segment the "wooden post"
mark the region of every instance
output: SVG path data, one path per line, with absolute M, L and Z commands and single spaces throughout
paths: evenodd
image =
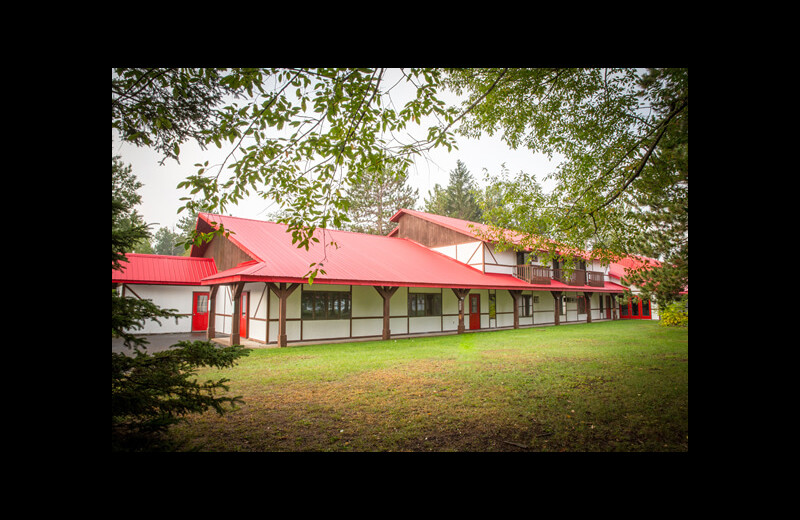
M 513 328 L 518 330 L 519 326 L 519 298 L 521 294 L 522 290 L 508 290 L 512 298 L 513 302 Z
M 460 334 L 465 331 L 464 320 L 464 300 L 467 295 L 470 291 L 470 289 L 460 289 L 450 288 L 454 293 L 458 299 L 459 320 L 458 325 L 457 332 Z
M 207 330 L 207 340 L 210 341 L 215 337 L 215 326 L 216 304 L 216 296 L 219 286 L 215 285 L 210 287 L 209 300 L 209 320 Z
M 560 316 L 562 291 L 550 291 L 555 301 L 555 309 L 554 313 L 555 321 L 555 325 L 560 325 Z
M 277 339 L 279 347 L 283 347 L 287 346 L 288 340 L 286 332 L 286 327 L 287 303 L 288 297 L 301 285 L 298 283 L 294 283 L 287 288 L 285 283 L 280 283 L 280 287 L 276 286 L 275 283 L 269 282 L 267 284 L 271 291 L 275 293 L 279 300 L 279 321 L 277 335 Z
M 593 293 L 591 292 L 584 292 L 584 295 L 586 300 L 587 322 L 587 323 L 591 323 L 592 322 L 591 315 L 591 297 Z
M 241 340 L 240 335 L 240 326 L 241 316 L 240 299 L 244 286 L 244 281 L 233 285 L 233 307 L 232 328 L 230 340 L 230 345 L 235 345 L 239 344 Z
M 385 340 L 390 339 L 390 299 L 399 287 L 389 287 L 373 286 L 383 299 L 383 324 L 382 339 Z

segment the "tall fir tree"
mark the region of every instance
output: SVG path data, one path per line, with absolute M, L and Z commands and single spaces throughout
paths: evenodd
M 450 172 L 448 187 L 443 189 L 437 184 L 430 195 L 430 199 L 425 199 L 425 211 L 435 214 L 452 217 L 475 222 L 481 222 L 482 216 L 480 201 L 482 196 L 475 180 L 463 162 L 458 159 L 456 168 Z
M 224 347 L 205 341 L 180 341 L 164 352 L 146 353 L 147 340 L 135 331 L 142 329 L 146 320 L 177 319 L 181 316 L 175 309 L 161 309 L 151 301 L 123 295 L 112 284 L 112 338 L 121 338 L 129 353 L 112 352 L 112 394 L 111 405 L 112 451 L 151 451 L 172 449 L 164 436 L 169 426 L 176 423 L 189 413 L 201 413 L 212 408 L 222 415 L 226 410 L 225 406 L 243 402 L 240 397 L 217 396 L 219 392 L 228 390 L 226 378 L 198 383 L 196 369 L 206 366 L 224 368 L 233 366 L 237 359 L 249 353 L 240 345 Z M 142 198 L 135 192 L 141 185 L 136 183 L 129 166 L 122 165 L 118 157 L 112 156 L 112 270 L 124 270 L 126 255 L 140 241 L 149 237 L 148 226 L 136 218 L 133 208 Z
M 381 169 L 364 172 L 359 182 L 349 188 L 349 196 L 350 204 L 348 215 L 350 222 L 347 228 L 352 231 L 380 235 L 386 235 L 397 225 L 389 220 L 398 209 L 403 208 L 413 209 L 418 198 L 418 190 L 407 185 L 408 175 L 406 170 Z

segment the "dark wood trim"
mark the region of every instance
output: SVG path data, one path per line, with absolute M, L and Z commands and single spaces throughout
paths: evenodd
M 240 299 L 245 283 L 246 282 L 238 282 L 233 285 L 232 295 L 233 303 L 232 329 L 231 331 L 230 344 L 235 345 L 240 344 L 241 339 L 240 334 L 240 315 L 241 311 L 240 306 L 241 304 Z
M 465 263 L 470 266 L 470 262 L 477 252 L 482 246 L 479 244 L 476 248 L 472 253 L 468 260 Z M 482 242 L 481 243 L 482 245 Z
M 497 264 L 497 260 L 495 256 L 493 254 L 491 248 L 490 249 L 487 245 L 486 247 L 487 249 L 494 261 L 494 264 L 487 264 L 490 265 L 500 265 L 498 264 Z M 485 260 L 485 256 L 484 254 L 484 258 Z M 488 262 L 484 262 L 485 264 Z
M 560 325 L 560 313 L 562 305 L 561 299 L 562 297 L 562 291 L 550 291 L 554 299 L 554 319 L 555 325 Z
M 300 330 L 300 341 L 303 341 L 303 334 L 304 324 L 303 326 L 305 320 L 302 319 L 303 306 L 304 290 L 304 285 L 301 285 L 300 290 L 301 288 L 301 298 L 300 311 L 301 315 Z M 351 304 L 352 306 L 352 301 Z M 352 315 L 352 310 L 351 313 Z
M 209 298 L 209 322 L 206 336 L 208 341 L 211 341 L 215 336 L 216 310 L 216 297 L 219 287 L 218 285 L 214 285 L 210 287 Z
M 519 329 L 519 298 L 523 292 L 520 290 L 508 290 L 509 294 L 511 295 L 513 307 L 513 329 Z
M 458 325 L 457 330 L 459 334 L 464 332 L 465 329 L 464 324 L 464 299 L 469 293 L 471 289 L 459 289 L 451 288 L 458 300 Z
M 383 322 L 382 339 L 386 340 L 390 338 L 390 302 L 392 297 L 399 287 L 393 287 L 373 286 L 374 288 L 383 299 Z M 351 328 L 350 337 L 352 337 L 352 321 L 351 324 Z
M 267 303 L 266 326 L 266 335 L 265 339 L 268 344 L 269 342 L 270 321 L 271 301 L 271 291 L 267 291 Z M 269 289 L 267 283 L 265 283 L 265 289 Z
M 591 323 L 592 322 L 591 313 L 591 297 L 593 293 L 591 292 L 584 292 L 586 313 L 587 315 L 587 323 Z
M 271 291 L 275 293 L 279 300 L 278 338 L 277 338 L 279 346 L 283 347 L 287 346 L 288 342 L 286 330 L 287 312 L 287 303 L 288 297 L 302 284 L 296 283 L 292 283 L 287 289 L 287 285 L 285 282 L 281 282 L 279 287 L 272 282 L 266 282 Z M 302 317 L 301 320 L 301 328 L 302 326 Z

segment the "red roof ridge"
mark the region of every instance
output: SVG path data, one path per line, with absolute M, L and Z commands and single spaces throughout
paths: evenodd
M 125 253 L 125 257 L 138 257 L 142 258 L 165 259 L 178 259 L 196 261 L 214 261 L 210 258 L 196 257 L 177 255 L 166 255 L 151 253 Z

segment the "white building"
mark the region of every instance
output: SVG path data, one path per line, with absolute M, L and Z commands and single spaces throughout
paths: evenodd
M 295 247 L 283 224 L 200 213 L 196 228 L 204 233 L 223 225 L 229 236 L 217 235 L 211 242 L 192 247 L 191 257 L 158 257 L 154 255 L 128 255 L 131 264 L 123 276 L 112 271 L 112 281 L 136 296 L 153 299 L 159 306 L 178 309 L 187 318 L 178 324 L 149 325 L 145 333 L 208 330 L 208 337 L 229 336 L 233 344 L 244 338 L 261 343 L 285 346 L 289 343 L 357 338 L 387 338 L 417 334 L 458 333 L 470 331 L 560 324 L 634 317 L 628 306 L 621 317 L 616 298 L 626 288 L 620 284 L 622 265 L 605 266 L 583 254 L 570 276 L 557 265 L 544 266 L 533 251 L 500 251 L 495 242 L 480 237 L 484 225 L 402 208 L 391 219 L 399 225 L 386 236 L 317 229 L 314 236 L 320 240 L 307 250 Z M 319 263 L 323 270 L 310 285 L 307 277 L 312 263 Z M 650 317 L 648 304 L 639 305 L 636 318 Z M 146 265 L 152 275 L 140 275 Z

